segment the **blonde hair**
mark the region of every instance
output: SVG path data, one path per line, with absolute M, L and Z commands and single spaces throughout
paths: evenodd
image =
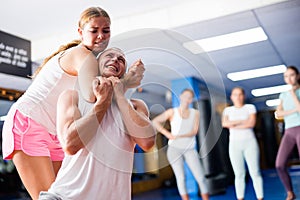
M 79 20 L 78 24 L 80 28 L 84 28 L 84 27 L 92 18 L 97 17 L 101 17 L 101 16 L 109 19 L 110 22 L 110 18 L 107 12 L 103 9 L 99 7 L 90 7 L 83 11 L 80 16 L 80 20 Z M 81 42 L 81 40 L 74 40 L 69 43 L 61 46 L 60 46 L 58 50 L 46 58 L 45 58 L 43 62 L 37 69 L 31 77 L 31 78 L 35 78 L 47 62 L 53 57 L 59 53 L 68 49 L 75 46 L 79 45 Z
M 101 17 L 101 16 L 109 19 L 109 23 L 110 22 L 110 18 L 107 12 L 103 9 L 99 7 L 91 7 L 85 10 L 81 13 L 79 23 L 78 21 L 78 26 L 83 29 L 86 24 L 91 20 L 91 18 L 97 17 Z

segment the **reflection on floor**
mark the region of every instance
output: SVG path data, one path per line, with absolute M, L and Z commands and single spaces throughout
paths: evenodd
M 265 200 L 284 200 L 286 196 L 285 191 L 280 181 L 275 169 L 270 170 L 263 170 L 264 190 Z M 180 200 L 180 198 L 176 187 L 168 187 L 170 188 L 165 188 L 157 190 L 146 192 L 142 194 L 138 194 L 133 196 L 133 200 Z M 300 166 L 294 166 L 290 168 L 290 172 L 292 179 L 293 185 L 297 198 L 300 199 Z M 210 200 L 234 200 L 235 196 L 234 187 L 230 185 L 227 189 L 225 194 L 222 194 L 211 196 Z M 247 184 L 245 200 L 252 200 L 256 199 L 255 196 L 251 180 Z M 197 196 L 193 196 L 195 197 L 191 197 L 191 200 L 200 200 L 201 198 Z
M 285 192 L 276 172 L 273 168 L 270 170 L 264 170 L 263 173 L 265 200 L 285 200 Z M 176 187 L 167 187 L 169 188 L 164 188 L 143 193 L 139 194 L 133 196 L 133 200 L 180 200 Z M 297 199 L 300 199 L 300 166 L 294 166 L 290 168 L 290 172 L 292 179 L 294 189 L 296 193 Z M 8 194 L 0 194 L 0 200 L 28 200 L 30 199 L 25 192 L 19 191 L 21 192 L 16 192 Z M 210 200 L 231 200 L 235 199 L 234 187 L 232 185 L 227 188 L 226 193 L 217 195 L 211 196 Z M 247 184 L 245 200 L 253 200 L 257 198 L 255 198 L 251 180 Z M 191 197 L 191 200 L 200 200 L 201 198 L 197 196 L 193 196 L 195 197 Z

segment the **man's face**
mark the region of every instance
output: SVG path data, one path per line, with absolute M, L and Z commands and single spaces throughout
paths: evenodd
M 125 74 L 126 70 L 126 62 L 124 54 L 120 50 L 116 49 L 108 49 L 101 54 L 98 60 L 99 60 L 99 67 L 100 75 L 104 77 L 108 77 L 113 76 L 120 78 Z

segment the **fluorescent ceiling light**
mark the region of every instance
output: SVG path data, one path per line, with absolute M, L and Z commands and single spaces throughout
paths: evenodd
M 261 27 L 258 27 L 250 29 L 241 31 L 213 37 L 184 43 L 183 46 L 190 51 L 195 54 L 202 53 L 203 51 L 207 52 L 228 48 L 243 45 L 249 44 L 253 43 L 267 40 L 268 38 L 264 31 Z
M 287 91 L 291 89 L 291 85 L 280 85 L 278 86 L 271 87 L 265 88 L 254 89 L 250 92 L 256 97 L 263 96 L 267 95 L 280 93 L 286 91 Z
M 280 103 L 280 99 L 270 99 L 272 100 L 267 100 L 266 103 L 267 106 L 271 107 L 278 106 Z
M 251 70 L 242 71 L 238 72 L 229 73 L 228 72 L 227 77 L 233 81 L 237 81 L 249 79 L 266 76 L 283 73 L 286 71 L 286 66 L 284 65 L 277 65 L 279 66 L 274 66 L 262 68 Z

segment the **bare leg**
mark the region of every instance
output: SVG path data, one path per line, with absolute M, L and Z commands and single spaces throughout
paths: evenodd
M 189 200 L 189 198 L 188 194 L 183 194 L 185 195 L 181 195 L 181 199 L 184 200 Z
M 56 176 L 55 173 L 52 162 L 49 157 L 36 157 L 30 156 L 19 150 L 14 152 L 13 161 L 15 165 L 21 179 L 25 187 L 33 200 L 37 200 L 39 196 L 40 191 L 47 191 L 55 179 Z M 56 164 L 56 169 L 58 172 L 58 164 Z
M 54 169 L 55 177 L 56 177 L 59 170 L 61 166 L 62 162 L 63 161 L 52 161 L 53 169 Z
M 201 196 L 202 200 L 209 200 L 209 194 L 207 193 L 205 194 L 201 194 Z
M 296 197 L 293 191 L 289 191 L 287 192 L 287 196 L 286 200 L 292 200 L 296 199 Z

